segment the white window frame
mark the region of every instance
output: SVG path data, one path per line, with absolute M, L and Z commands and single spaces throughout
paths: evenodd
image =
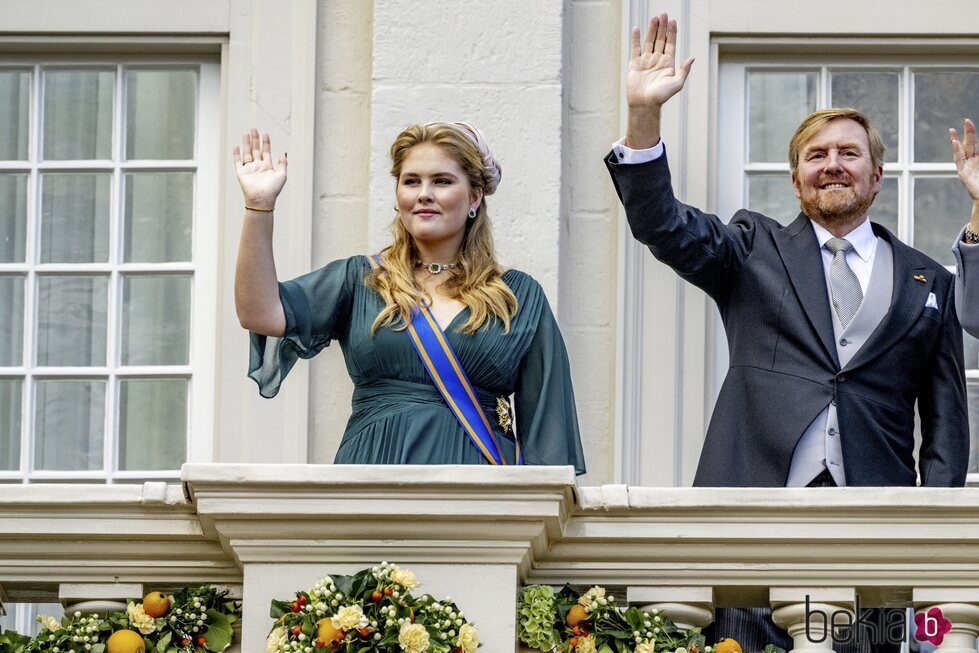
M 32 69 L 30 114 L 29 161 L 0 164 L 0 171 L 28 171 L 27 263 L 0 264 L 0 272 L 25 275 L 23 366 L 0 368 L 0 378 L 23 378 L 21 431 L 20 470 L 0 471 L 0 482 L 63 480 L 81 480 L 110 483 L 179 478 L 180 470 L 118 471 L 118 381 L 123 378 L 188 378 L 188 418 L 186 434 L 186 462 L 208 462 L 213 458 L 214 442 L 217 329 L 219 258 L 219 155 L 221 131 L 221 66 L 217 57 L 202 55 L 148 56 L 122 53 L 117 56 L 36 56 L 8 55 L 0 57 L 3 69 Z M 189 360 L 186 366 L 146 367 L 131 366 L 122 371 L 116 364 L 119 351 L 107 350 L 107 366 L 87 368 L 37 368 L 34 364 L 35 286 L 37 272 L 91 272 L 109 275 L 108 345 L 119 350 L 117 327 L 120 323 L 121 293 L 116 288 L 124 272 L 191 273 L 190 340 Z M 38 173 L 49 168 L 112 171 L 113 191 L 110 203 L 110 262 L 103 264 L 38 264 L 32 252 L 37 253 L 36 216 L 39 199 Z M 38 136 L 41 129 L 41 70 L 53 68 L 96 68 L 115 69 L 112 162 L 40 162 Z M 121 224 L 122 176 L 125 171 L 143 169 L 190 170 L 196 172 L 192 230 L 192 262 L 155 264 L 111 263 L 120 260 L 118 228 Z M 122 155 L 125 115 L 123 87 L 125 69 L 195 68 L 198 72 L 198 99 L 196 115 L 196 159 L 188 161 L 145 161 L 125 163 Z M 102 470 L 87 471 L 33 470 L 34 378 L 106 378 L 106 401 Z

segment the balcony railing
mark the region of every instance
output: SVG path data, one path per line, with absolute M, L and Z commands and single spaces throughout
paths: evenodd
M 270 626 L 269 602 L 307 587 L 326 572 L 349 573 L 386 560 L 414 570 L 427 593 L 452 596 L 479 628 L 486 652 L 515 650 L 515 604 L 518 588 L 525 583 L 599 585 L 621 588 L 630 603 L 664 609 L 678 624 L 706 625 L 715 606 L 773 606 L 775 619 L 795 636 L 796 650 L 829 651 L 832 642 L 809 642 L 804 635 L 807 617 L 862 606 L 940 607 L 953 626 L 940 648 L 941 653 L 975 653 L 979 624 L 979 489 L 886 488 L 804 489 L 706 489 L 609 486 L 576 488 L 571 468 L 189 464 L 183 468 L 183 486 L 149 483 L 142 486 L 16 485 L 0 489 L 0 596 L 9 601 L 60 601 L 74 607 L 89 600 L 119 600 L 151 590 L 211 583 L 230 587 L 243 601 L 242 651 L 261 651 Z

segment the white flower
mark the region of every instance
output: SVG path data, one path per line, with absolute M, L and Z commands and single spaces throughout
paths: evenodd
M 470 624 L 466 623 L 461 626 L 456 644 L 462 649 L 463 653 L 473 653 L 479 645 L 478 635 L 476 629 Z
M 575 653 L 597 653 L 597 649 L 595 641 L 591 635 L 578 638 L 578 643 L 575 649 Z
M 604 597 L 606 593 L 605 588 L 598 586 L 594 586 L 579 598 L 578 603 L 589 608 L 593 602 L 597 602 L 597 599 Z
M 414 573 L 408 570 L 396 568 L 391 572 L 391 580 L 395 583 L 400 585 L 408 589 L 412 589 L 420 586 L 421 584 L 417 579 Z
M 279 653 L 280 649 L 288 642 L 288 638 L 286 629 L 280 626 L 273 629 L 270 633 L 267 639 L 267 653 Z
M 645 643 L 642 643 L 636 646 L 634 653 L 654 653 L 654 644 L 649 642 Z
M 424 626 L 417 624 L 406 623 L 401 626 L 399 634 L 399 642 L 401 649 L 407 653 L 424 653 L 428 650 L 430 642 L 428 634 Z
M 146 614 L 141 604 L 137 604 L 129 602 L 127 608 L 127 614 L 131 625 L 136 627 L 142 634 L 149 634 L 156 631 L 156 626 L 154 618 Z
M 62 628 L 60 621 L 53 617 L 48 615 L 37 615 L 36 620 L 43 626 L 41 627 L 51 631 L 55 631 Z
M 365 628 L 368 624 L 368 621 L 360 605 L 343 606 L 331 619 L 332 627 L 345 631 L 353 629 Z
M 674 653 L 688 653 L 686 648 L 682 647 L 678 647 L 675 651 Z

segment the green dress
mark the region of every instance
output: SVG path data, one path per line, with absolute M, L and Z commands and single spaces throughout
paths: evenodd
M 280 284 L 279 291 L 287 322 L 283 339 L 251 333 L 249 376 L 258 383 L 261 396 L 274 397 L 285 377 L 299 358 L 312 358 L 335 338 L 340 344 L 354 388 L 351 415 L 337 453 L 335 463 L 376 464 L 483 464 L 487 462 L 469 439 L 426 372 L 406 332 L 386 326 L 370 336 L 370 328 L 383 306 L 383 299 L 363 282 L 370 269 L 367 257 L 357 256 L 337 261 L 301 277 Z M 515 457 L 512 433 L 505 435 L 496 416 L 497 397 L 514 395 L 516 426 L 526 464 L 573 466 L 578 474 L 585 472 L 566 348 L 542 288 L 530 275 L 511 269 L 502 276 L 518 300 L 518 309 L 507 334 L 496 317 L 472 336 L 456 330 L 467 319 L 468 309 L 463 309 L 444 330 L 487 415 L 504 457 L 512 463 Z

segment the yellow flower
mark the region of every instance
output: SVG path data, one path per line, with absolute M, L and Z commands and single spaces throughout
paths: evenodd
M 42 626 L 43 628 L 53 632 L 62 628 L 61 623 L 58 619 L 48 615 L 39 615 L 35 618 Z
M 644 642 L 636 646 L 634 653 L 654 653 L 654 647 L 653 643 L 649 642 Z
M 156 626 L 154 618 L 146 614 L 141 604 L 137 604 L 129 602 L 127 608 L 127 614 L 129 618 L 130 625 L 134 626 L 143 634 L 149 634 L 156 631 Z
M 463 653 L 471 653 L 476 650 L 479 645 L 478 635 L 476 630 L 470 623 L 464 623 L 459 630 L 459 635 L 456 644 L 462 649 Z
M 578 643 L 575 649 L 575 653 L 597 653 L 597 649 L 595 641 L 591 635 L 578 638 Z
M 399 642 L 401 649 L 407 653 L 424 653 L 428 650 L 430 642 L 428 633 L 422 625 L 405 622 L 401 627 L 399 635 Z
M 280 649 L 287 643 L 288 639 L 286 628 L 280 626 L 273 629 L 270 633 L 267 639 L 267 653 L 279 653 Z
M 366 627 L 369 622 L 364 614 L 360 605 L 343 606 L 331 619 L 333 627 L 344 631 Z
M 391 580 L 395 583 L 400 585 L 408 589 L 419 587 L 421 584 L 417 579 L 414 573 L 410 571 L 398 568 L 395 568 L 391 574 Z

